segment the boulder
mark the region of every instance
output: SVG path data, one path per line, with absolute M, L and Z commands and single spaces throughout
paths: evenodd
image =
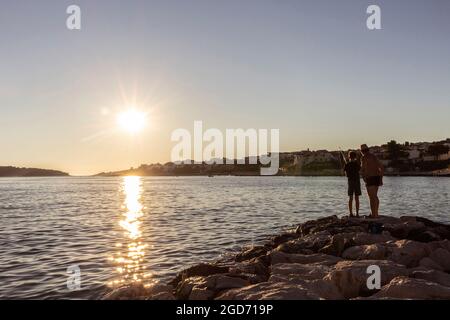
M 409 268 L 417 267 L 422 259 L 430 254 L 430 249 L 428 245 L 424 243 L 419 242 L 410 240 L 399 240 L 393 243 L 389 243 L 389 249 L 388 259 L 397 263 L 407 266 Z
M 229 274 L 233 276 L 237 276 L 242 278 L 246 278 L 248 280 L 252 283 L 255 283 L 267 281 L 269 275 L 269 271 L 268 264 L 266 264 L 266 261 L 260 258 L 256 258 L 251 260 L 237 263 L 229 267 Z
M 319 226 L 325 226 L 330 224 L 335 223 L 340 221 L 338 217 L 335 215 L 331 216 L 308 221 L 298 226 L 295 232 L 304 236 L 310 233 L 311 229 L 312 229 Z
M 257 284 L 238 289 L 228 290 L 215 299 L 220 300 L 317 300 L 321 298 L 301 285 L 293 284 L 282 282 L 273 283 L 269 282 L 265 282 Z
M 250 285 L 249 281 L 241 278 L 228 276 L 222 274 L 218 274 L 205 277 L 191 277 L 184 280 L 179 284 L 176 290 L 176 294 L 177 298 L 181 299 L 200 300 L 210 299 L 215 296 L 216 292 L 227 289 L 238 288 Z
M 439 241 L 434 241 L 427 244 L 429 247 L 431 252 L 439 248 L 445 249 L 446 250 L 450 252 L 450 241 L 447 239 Z
M 300 235 L 296 233 L 292 232 L 288 232 L 277 236 L 272 237 L 270 241 L 271 246 L 274 248 L 280 245 L 281 244 L 291 240 L 299 238 Z
M 440 266 L 441 266 L 444 271 L 449 272 L 450 272 L 450 252 L 442 248 L 438 248 L 431 253 L 429 257 L 432 260 Z
M 213 264 L 207 263 L 203 263 L 191 267 L 184 270 L 179 273 L 169 284 L 175 287 L 183 280 L 188 278 L 198 276 L 206 276 L 214 274 L 227 273 L 229 272 L 229 267 L 227 266 Z
M 443 271 L 443 267 L 442 267 L 434 261 L 428 257 L 426 257 L 420 260 L 422 261 L 419 262 L 419 266 L 424 268 L 427 269 L 442 271 Z
M 380 260 L 385 259 L 387 252 L 386 246 L 380 243 L 376 243 L 376 244 L 356 246 L 351 247 L 346 249 L 342 254 L 342 258 L 349 260 Z
M 198 290 L 199 288 L 206 289 L 207 285 L 204 277 L 192 277 L 185 279 L 180 282 L 179 283 L 175 291 L 175 294 L 178 299 L 187 300 L 191 294 L 191 293 L 195 286 Z
M 398 240 L 393 237 L 387 232 L 383 232 L 382 234 L 374 234 L 362 232 L 360 233 L 356 233 L 353 238 L 352 240 L 354 245 L 369 245 L 377 243 L 382 243 L 390 241 L 393 241 Z
M 203 300 L 210 300 L 214 297 L 215 293 L 215 292 L 206 288 L 198 287 L 193 287 L 189 295 L 189 300 L 198 300 L 196 301 Z
M 393 279 L 377 293 L 370 297 L 370 299 L 383 299 L 387 298 L 394 299 L 418 299 L 422 300 L 427 299 L 450 299 L 450 288 L 436 283 L 421 279 L 404 277 L 404 275 Z
M 450 274 L 443 272 L 435 270 L 420 270 L 418 271 L 414 271 L 411 276 L 414 278 L 421 279 L 433 282 L 448 287 L 450 287 Z
M 293 263 L 306 264 L 319 263 L 323 265 L 329 266 L 334 265 L 338 262 L 343 260 L 341 258 L 321 253 L 315 254 L 303 255 L 305 254 L 291 254 L 282 252 L 280 251 L 274 250 L 269 253 L 270 261 L 271 265 L 275 265 L 281 263 Z
M 318 251 L 321 253 L 337 256 L 337 257 L 341 256 L 343 251 L 347 248 L 353 245 L 353 237 L 354 237 L 356 233 L 350 232 L 352 233 L 342 233 L 333 235 L 331 240 L 329 244 L 323 247 Z
M 409 235 L 413 236 L 421 233 L 427 230 L 424 224 L 415 220 L 415 218 L 408 218 L 408 220 L 404 219 L 402 223 L 394 224 L 385 224 L 384 229 L 389 232 L 393 236 L 400 239 L 407 239 Z
M 433 233 L 438 235 L 441 239 L 445 239 L 450 240 L 450 227 L 445 225 L 440 225 L 438 226 L 433 228 L 432 231 Z
M 319 233 L 310 234 L 301 238 L 289 241 L 278 246 L 276 250 L 288 253 L 298 253 L 307 254 L 312 252 L 316 252 L 323 247 L 328 244 L 331 240 L 331 235 L 328 231 L 317 232 Z
M 324 265 L 318 264 L 306 264 L 290 263 L 285 264 L 278 264 L 271 266 L 271 276 L 287 276 L 287 275 L 306 280 L 322 279 L 325 276 L 330 272 L 330 267 Z
M 321 279 L 308 280 L 302 279 L 293 275 L 278 275 L 276 276 L 270 276 L 269 282 L 277 283 L 284 282 L 288 286 L 292 284 L 299 285 L 313 293 L 323 299 L 340 300 L 344 299 L 338 288 L 332 283 L 328 281 Z
M 144 286 L 143 284 L 131 284 L 133 285 L 128 285 L 120 287 L 115 289 L 111 292 L 106 295 L 101 299 L 105 300 L 136 300 L 142 298 L 142 299 L 148 296 L 149 292 Z
M 429 230 L 425 230 L 427 231 L 415 233 L 411 233 L 408 235 L 408 239 L 420 242 L 424 242 L 426 243 L 434 241 L 438 241 L 441 240 L 441 236 L 433 231 Z
M 236 255 L 235 260 L 238 262 L 246 261 L 247 260 L 251 260 L 251 259 L 266 255 L 266 254 L 269 249 L 268 247 L 264 246 L 255 246 L 240 253 Z
M 213 275 L 215 276 L 210 276 L 206 279 L 210 279 L 214 281 L 213 288 L 215 290 L 221 290 L 234 288 L 238 288 L 250 285 L 250 283 L 246 280 L 238 277 L 234 277 L 223 275 Z
M 408 275 L 409 273 L 407 269 L 402 265 L 397 264 L 391 261 L 383 260 L 361 260 L 359 261 L 346 261 L 338 262 L 328 275 L 324 276 L 324 280 L 330 281 L 336 285 L 345 298 L 354 298 L 363 295 L 370 295 L 374 293 L 373 290 L 369 290 L 367 286 L 367 280 L 370 275 L 367 271 L 369 266 L 374 265 L 380 267 L 381 275 L 381 285 L 384 285 L 388 283 L 394 278 L 400 275 Z

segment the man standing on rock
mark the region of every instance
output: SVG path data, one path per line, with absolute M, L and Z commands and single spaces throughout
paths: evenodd
M 366 184 L 366 187 L 369 198 L 371 211 L 371 217 L 375 218 L 378 217 L 379 204 L 378 191 L 379 187 L 383 185 L 382 179 L 384 172 L 383 166 L 375 155 L 371 153 L 367 145 L 363 144 L 361 147 L 361 151 L 363 155 L 362 160 L 361 174 Z

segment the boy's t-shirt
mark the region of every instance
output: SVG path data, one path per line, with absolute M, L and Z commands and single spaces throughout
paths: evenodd
M 344 170 L 346 172 L 346 176 L 347 176 L 349 180 L 359 180 L 360 178 L 360 173 L 359 175 L 360 169 L 360 165 L 358 161 L 350 161 L 345 165 Z

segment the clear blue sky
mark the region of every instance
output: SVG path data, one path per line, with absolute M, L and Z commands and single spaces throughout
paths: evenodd
M 0 3 L 0 165 L 34 166 L 60 169 L 75 174 L 87 174 L 130 167 L 145 163 L 170 161 L 170 133 L 178 127 L 192 129 L 194 120 L 203 120 L 205 127 L 228 128 L 280 128 L 281 150 L 353 148 L 361 143 L 380 144 L 392 139 L 399 141 L 425 141 L 450 137 L 450 0 L 343 1 L 257 0 L 186 1 L 118 1 L 106 0 L 84 1 L 28 1 L 18 0 Z M 150 112 L 151 124 L 138 136 L 132 137 L 116 130 L 114 114 L 135 97 L 136 105 Z M 82 12 L 82 31 L 66 30 L 66 7 L 71 4 L 80 5 Z M 366 7 L 377 3 L 382 9 L 382 30 L 370 31 L 366 28 Z

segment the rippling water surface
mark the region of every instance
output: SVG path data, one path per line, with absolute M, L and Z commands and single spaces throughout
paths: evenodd
M 0 298 L 30 299 L 80 299 L 99 298 L 113 287 L 126 283 L 137 282 L 149 283 L 160 280 L 166 281 L 182 268 L 200 261 L 216 259 L 223 255 L 237 250 L 243 246 L 259 242 L 291 225 L 321 216 L 333 214 L 346 214 L 346 180 L 342 177 L 319 178 L 297 177 L 157 177 L 92 178 L 59 177 L 55 178 L 0 178 Z M 385 178 L 385 185 L 381 190 L 381 213 L 393 215 L 419 215 L 443 222 L 450 223 L 449 206 L 450 180 L 446 178 L 416 177 Z M 68 273 L 68 268 L 80 269 L 81 290 L 68 290 L 67 281 L 73 273 Z M 363 194 L 361 213 L 368 213 L 367 197 Z

